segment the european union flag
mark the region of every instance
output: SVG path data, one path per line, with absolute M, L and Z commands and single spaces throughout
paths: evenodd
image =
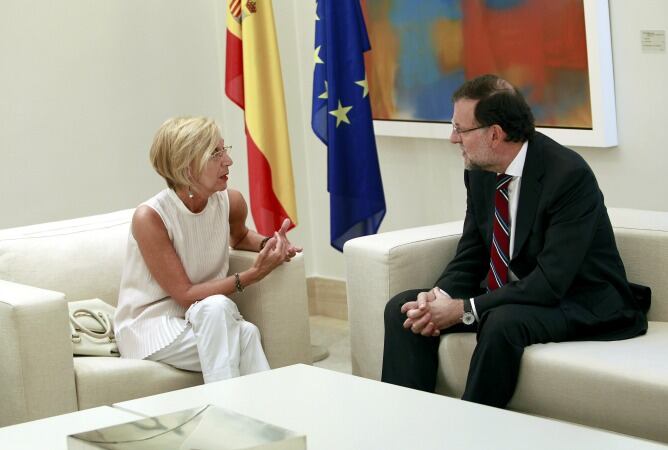
M 376 233 L 385 214 L 386 208 L 378 159 L 363 55 L 370 47 L 359 0 L 319 0 L 317 4 L 314 58 L 315 62 L 312 111 L 312 127 L 315 133 L 328 148 L 328 190 L 330 194 L 330 244 L 341 252 L 345 242 L 352 238 Z

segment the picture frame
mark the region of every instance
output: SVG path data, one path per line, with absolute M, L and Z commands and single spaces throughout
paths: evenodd
M 581 129 L 550 127 L 536 127 L 539 131 L 564 145 L 579 147 L 593 147 L 608 148 L 618 145 L 616 117 L 614 82 L 608 0 L 583 0 L 584 12 L 592 124 L 592 129 Z M 444 122 L 426 122 L 391 120 L 374 120 L 375 135 L 440 139 L 449 139 L 452 129 L 452 124 Z

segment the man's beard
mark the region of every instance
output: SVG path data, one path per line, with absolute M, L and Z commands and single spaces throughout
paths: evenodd
M 485 165 L 475 162 L 472 161 L 468 155 L 464 152 L 465 157 L 463 158 L 464 160 L 465 169 L 471 171 L 494 171 L 490 168 L 489 164 Z
M 465 169 L 471 171 L 481 171 L 485 170 L 482 166 L 472 161 L 468 158 L 465 158 L 464 161 Z
M 471 171 L 483 171 L 486 170 L 482 167 L 474 163 L 470 162 L 466 163 L 465 161 L 465 169 Z

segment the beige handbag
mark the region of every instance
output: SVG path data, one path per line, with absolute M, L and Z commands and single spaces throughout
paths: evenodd
M 68 302 L 71 333 L 74 355 L 83 356 L 120 356 L 113 332 L 113 319 L 115 308 L 100 299 L 93 299 L 89 300 Z

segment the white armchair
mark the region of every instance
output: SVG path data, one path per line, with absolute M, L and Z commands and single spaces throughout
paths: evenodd
M 648 315 L 649 327 L 646 335 L 623 341 L 605 342 L 570 342 L 533 345 L 526 349 L 522 361 L 517 389 L 508 407 L 514 410 L 583 424 L 647 438 L 668 442 L 668 428 L 664 425 L 668 414 L 668 280 L 665 273 L 668 266 L 668 213 L 625 209 L 610 209 L 610 214 L 617 243 L 630 281 L 652 287 L 652 305 Z M 373 379 L 380 379 L 382 363 L 384 331 L 383 316 L 385 305 L 390 298 L 406 289 L 431 287 L 455 252 L 464 222 L 453 222 L 372 235 L 348 241 L 344 248 L 346 267 L 352 365 L 354 374 Z M 460 397 L 464 390 L 470 359 L 476 343 L 474 333 L 461 333 L 441 336 L 436 392 L 445 395 Z
M 201 384 L 201 374 L 179 370 L 157 362 L 107 357 L 73 357 L 66 301 L 98 297 L 115 306 L 117 300 L 129 226 L 133 210 L 122 210 L 114 213 L 10 229 L 0 230 L 0 374 L 0 427 L 21 422 Z M 234 297 L 243 316 L 259 327 L 265 352 L 272 368 L 298 363 L 311 363 L 307 297 L 303 257 L 299 255 L 288 264 L 284 264 L 259 283 L 252 285 Z M 242 271 L 251 265 L 255 257 L 254 253 L 231 250 L 230 272 Z

